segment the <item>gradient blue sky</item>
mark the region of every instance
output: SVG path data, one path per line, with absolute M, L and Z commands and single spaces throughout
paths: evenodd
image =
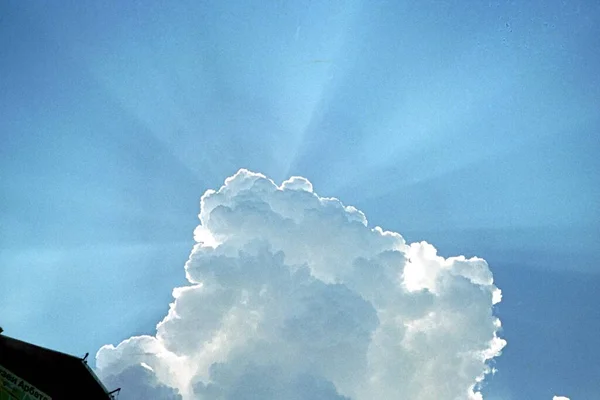
M 600 267 L 597 256 L 600 246 L 600 140 L 600 4 L 596 1 L 279 1 L 79 2 L 2 1 L 0 14 L 0 324 L 12 336 L 76 355 L 96 351 L 101 345 L 151 331 L 167 310 L 173 286 L 184 284 L 183 265 L 190 253 L 200 195 L 243 167 L 266 174 L 279 182 L 293 174 L 309 178 L 320 195 L 333 196 L 364 211 L 372 223 L 402 233 L 409 241 L 428 240 L 443 254 L 486 257 L 505 298 L 498 308 L 508 345 L 496 364 L 499 371 L 484 388 L 489 399 L 549 399 L 556 393 L 579 399 L 600 398 L 600 351 L 596 343 L 600 326 Z

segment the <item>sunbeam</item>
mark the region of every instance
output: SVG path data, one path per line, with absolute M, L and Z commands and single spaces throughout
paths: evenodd
M 432 400 L 443 398 L 548 400 L 563 393 L 575 399 L 599 398 L 593 332 L 599 331 L 595 292 L 600 271 L 595 255 L 600 247 L 599 175 L 600 71 L 600 3 L 588 0 L 506 1 L 363 1 L 236 2 L 183 0 L 176 3 L 79 0 L 67 2 L 0 2 L 0 116 L 0 326 L 10 335 L 72 354 L 100 350 L 99 365 L 110 385 L 123 386 L 122 400 L 138 397 L 186 400 L 245 399 L 248 393 L 266 400 L 397 398 Z

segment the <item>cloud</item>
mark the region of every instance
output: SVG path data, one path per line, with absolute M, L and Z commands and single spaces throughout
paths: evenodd
M 363 400 L 376 398 L 445 399 L 482 399 L 477 387 L 491 370 L 490 361 L 500 353 L 506 342 L 497 336 L 502 324 L 493 314 L 493 305 L 502 299 L 486 262 L 481 258 L 439 257 L 434 247 L 426 242 L 407 244 L 400 234 L 370 227 L 364 213 L 335 199 L 319 197 L 308 180 L 296 176 L 279 185 L 262 175 L 241 169 L 217 191 L 209 190 L 201 197 L 200 222 L 194 233 L 196 243 L 184 268 L 190 285 L 173 290 L 174 300 L 166 317 L 157 326 L 156 336 L 135 336 L 117 345 L 104 345 L 96 355 L 97 372 L 103 380 L 123 387 L 121 399 L 281 399 Z
M 105 385 L 111 388 L 124 388 L 126 392 L 123 397 L 132 400 L 146 400 L 150 399 L 171 400 L 179 400 L 182 398 L 176 389 L 160 384 L 155 378 L 153 369 L 144 363 L 139 363 L 141 364 L 129 366 L 120 373 L 116 375 L 108 376 L 104 381 Z
M 571 400 L 567 397 L 563 396 L 555 396 L 554 395 L 553 400 Z

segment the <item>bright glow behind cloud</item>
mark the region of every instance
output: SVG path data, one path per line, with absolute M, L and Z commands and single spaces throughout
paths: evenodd
M 341 399 L 408 398 L 417 400 L 450 399 L 481 399 L 476 386 L 491 370 L 487 362 L 499 354 L 507 342 L 497 336 L 501 322 L 492 314 L 492 306 L 502 298 L 484 259 L 458 257 L 446 259 L 439 256 L 433 246 L 424 242 L 407 245 L 400 234 L 369 227 L 364 213 L 335 199 L 318 197 L 309 181 L 295 176 L 279 186 L 264 176 L 241 169 L 217 191 L 209 190 L 202 197 L 195 246 L 185 267 L 190 286 L 175 289 L 169 314 L 158 324 L 156 336 L 133 337 L 116 346 L 108 345 L 99 350 L 96 357 L 98 373 L 108 386 L 123 386 L 122 398 L 199 399 Z

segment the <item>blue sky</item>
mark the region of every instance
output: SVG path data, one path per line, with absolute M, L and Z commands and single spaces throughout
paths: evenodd
M 307 177 L 321 196 L 334 196 L 364 212 L 372 224 L 401 233 L 409 242 L 427 240 L 444 256 L 461 254 L 486 258 L 504 299 L 496 308 L 508 345 L 495 363 L 498 373 L 486 379 L 484 394 L 490 399 L 548 399 L 559 393 L 579 400 L 599 397 L 600 355 L 593 333 L 600 331 L 600 312 L 597 306 L 600 273 L 596 255 L 600 247 L 599 181 L 600 87 L 600 5 L 592 1 L 444 1 L 355 1 L 257 2 L 183 1 L 168 5 L 163 2 L 3 2 L 0 9 L 0 322 L 9 335 L 79 355 L 137 334 L 151 334 L 168 309 L 172 288 L 186 284 L 183 268 L 191 250 L 201 195 L 243 167 L 265 174 L 279 183 L 293 174 Z

